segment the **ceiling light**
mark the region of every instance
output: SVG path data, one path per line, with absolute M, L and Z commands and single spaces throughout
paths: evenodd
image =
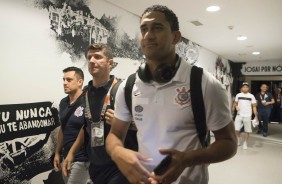
M 218 6 L 210 6 L 206 8 L 206 11 L 211 12 L 215 12 L 220 10 L 220 7 Z
M 254 55 L 259 55 L 261 53 L 256 51 L 251 53 Z
M 248 39 L 246 38 L 248 37 L 244 36 L 241 35 L 237 37 L 237 40 L 241 40 L 240 41 Z

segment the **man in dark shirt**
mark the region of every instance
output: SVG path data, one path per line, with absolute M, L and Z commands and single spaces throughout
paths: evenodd
M 105 44 L 91 44 L 86 52 L 86 56 L 88 63 L 88 69 L 93 78 L 89 83 L 85 94 L 86 102 L 86 110 L 85 117 L 87 122 L 84 127 L 84 130 L 81 130 L 79 135 L 63 164 L 63 172 L 67 175 L 73 158 L 73 154 L 85 143 L 89 156 L 90 164 L 89 171 L 90 177 L 95 184 L 125 184 L 129 183 L 119 170 L 115 163 L 111 160 L 110 156 L 107 154 L 105 146 L 105 140 L 110 130 L 111 123 L 114 115 L 114 111 L 108 108 L 110 104 L 110 95 L 109 93 L 112 86 L 117 82 L 114 76 L 110 75 L 110 71 L 113 64 L 113 57 L 111 48 Z M 90 138 L 88 142 L 84 140 L 85 136 Z
M 256 95 L 256 98 L 258 106 L 257 105 L 259 124 L 259 128 L 257 133 L 259 134 L 262 133 L 264 137 L 267 137 L 268 133 L 268 125 L 272 107 L 272 104 L 274 104 L 274 100 L 271 94 L 272 93 L 267 92 L 267 90 L 268 86 L 266 84 L 262 84 L 260 88 L 261 90 L 261 92 Z
M 65 159 L 69 151 L 76 139 L 81 129 L 85 123 L 84 113 L 85 105 L 85 100 L 81 97 L 82 93 L 82 88 L 84 79 L 84 75 L 82 70 L 76 67 L 69 67 L 63 70 L 64 75 L 63 79 L 64 83 L 64 92 L 69 95 L 62 99 L 59 106 L 59 114 L 60 118 L 61 126 L 58 132 L 58 137 L 56 149 L 53 164 L 56 171 L 60 170 L 60 157 L 61 151 Z M 73 164 L 71 167 L 71 174 L 67 177 L 63 176 L 64 182 L 67 184 L 85 184 L 89 178 L 88 169 L 89 165 L 87 153 L 86 153 L 85 149 L 80 149 L 74 156 Z

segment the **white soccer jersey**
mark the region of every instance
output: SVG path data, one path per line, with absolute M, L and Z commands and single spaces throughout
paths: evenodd
M 139 147 L 139 152 L 143 155 L 154 159 L 152 162 L 144 164 L 150 171 L 165 157 L 158 152 L 159 148 L 175 149 L 180 151 L 191 150 L 195 150 L 202 147 L 199 141 L 191 107 L 190 90 L 190 81 L 191 65 L 184 61 L 182 61 L 176 74 L 170 82 L 163 84 L 159 84 L 155 82 L 149 83 L 144 83 L 137 75 L 135 84 L 132 91 L 132 108 L 133 118 L 136 124 L 138 130 L 137 135 Z M 231 113 L 229 107 L 227 92 L 223 86 L 211 75 L 205 70 L 202 79 L 202 89 L 204 100 L 207 124 L 208 129 L 214 131 L 223 128 L 232 121 Z M 186 168 L 175 183 L 180 184 L 184 183 L 199 184 L 204 184 L 208 183 L 208 173 L 206 165 L 197 165 L 197 166 Z M 123 121 L 131 122 L 131 116 L 124 99 L 124 89 L 126 81 L 124 81 L 118 90 L 116 98 L 115 109 L 115 117 Z
M 252 104 L 254 104 L 256 103 L 256 99 L 255 99 L 254 95 L 253 95 L 250 93 L 245 93 L 241 92 L 236 95 L 235 100 L 238 104 L 239 108 L 239 110 L 238 114 L 243 117 L 251 117 L 252 115 Z

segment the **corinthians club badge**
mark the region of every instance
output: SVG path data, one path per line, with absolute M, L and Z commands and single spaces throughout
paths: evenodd
M 175 97 L 175 102 L 181 106 L 188 104 L 189 101 L 190 103 L 190 89 L 186 89 L 186 87 L 184 86 L 182 87 L 180 87 L 176 88 L 176 91 L 177 93 Z

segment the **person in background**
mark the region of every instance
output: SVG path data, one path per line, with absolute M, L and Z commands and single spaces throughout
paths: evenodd
M 132 94 L 132 115 L 131 114 L 126 104 L 124 94 L 126 80 L 122 83 L 117 92 L 116 101 L 115 117 L 112 124 L 111 130 L 106 140 L 107 150 L 112 159 L 118 166 L 121 171 L 128 179 L 132 183 L 158 183 L 167 184 L 171 183 L 200 184 L 208 184 L 208 164 L 222 161 L 230 158 L 237 152 L 237 140 L 230 110 L 227 92 L 225 88 L 211 75 L 204 71 L 202 80 L 203 94 L 207 123 L 207 129 L 212 131 L 215 137 L 215 141 L 204 149 L 201 145 L 195 125 L 191 104 L 190 93 L 190 79 L 191 65 L 179 57 L 175 51 L 175 45 L 181 40 L 181 34 L 179 30 L 178 18 L 172 11 L 165 6 L 155 5 L 146 9 L 142 15 L 140 25 L 140 42 L 141 48 L 146 58 L 144 65 L 141 65 L 136 74 L 136 79 Z M 132 116 L 138 130 L 137 135 L 139 148 L 138 152 L 133 151 L 125 148 L 123 142 L 131 122 Z M 151 172 L 166 155 L 170 156 L 171 160 L 166 171 L 162 174 L 157 175 Z
M 110 103 L 110 90 L 117 81 L 114 76 L 109 74 L 113 65 L 113 55 L 112 50 L 108 45 L 101 43 L 95 43 L 90 45 L 86 51 L 86 58 L 88 62 L 88 71 L 92 76 L 92 80 L 88 84 L 85 95 L 86 101 L 86 110 L 85 116 L 86 122 L 83 129 L 82 128 L 77 139 L 70 150 L 63 164 L 63 174 L 68 176 L 74 155 L 83 145 L 86 147 L 90 162 L 89 171 L 90 177 L 94 184 L 127 184 L 128 182 L 126 178 L 119 170 L 106 151 L 106 146 L 104 141 L 109 133 L 114 114 L 113 109 L 109 109 Z
M 257 105 L 259 123 L 258 128 L 259 128 L 257 133 L 259 134 L 263 133 L 261 134 L 265 137 L 269 136 L 268 135 L 268 125 L 272 107 L 274 103 L 274 101 L 273 97 L 271 93 L 267 92 L 268 86 L 265 84 L 261 84 L 260 90 L 262 90 L 256 96 L 256 98 L 258 106 Z
M 68 96 L 62 99 L 59 106 L 59 115 L 61 123 L 58 133 L 57 143 L 53 162 L 55 171 L 61 170 L 61 161 L 60 159 L 62 151 L 63 158 L 67 158 L 66 157 L 69 151 L 76 139 L 81 129 L 85 122 L 84 113 L 85 105 L 85 101 L 82 97 L 83 92 L 82 88 L 84 80 L 84 75 L 82 70 L 76 67 L 69 67 L 63 70 L 64 75 L 63 80 L 64 91 Z M 67 177 L 63 175 L 63 179 L 66 184 L 84 184 L 88 181 L 89 177 L 88 170 L 89 165 L 88 158 L 86 151 L 82 148 L 75 154 L 72 165 L 70 169 L 71 171 L 69 176 Z
M 244 134 L 243 149 L 247 149 L 248 148 L 247 144 L 248 138 L 249 140 L 249 135 L 252 131 L 252 125 L 251 121 L 252 115 L 252 111 L 255 116 L 254 120 L 257 120 L 257 111 L 256 107 L 257 103 L 255 97 L 250 93 L 249 92 L 249 85 L 247 82 L 243 82 L 241 88 L 241 93 L 238 93 L 235 98 L 234 105 L 237 111 L 237 114 L 235 120 L 235 129 L 238 140 L 238 146 L 240 146 L 241 140 L 240 142 L 240 137 L 241 127 L 244 126 Z

